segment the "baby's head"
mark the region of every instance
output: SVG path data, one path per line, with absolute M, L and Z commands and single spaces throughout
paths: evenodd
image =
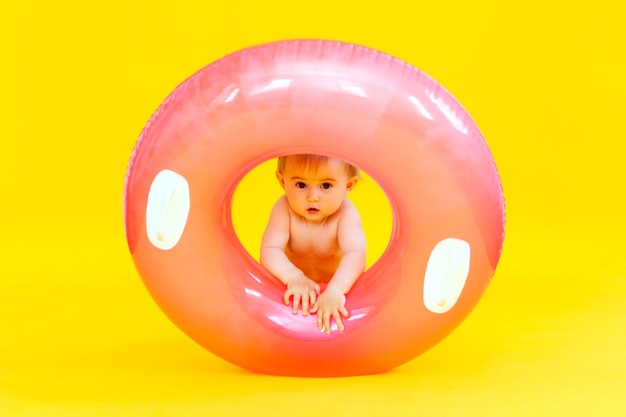
M 359 170 L 352 165 L 340 160 L 326 156 L 309 154 L 298 154 L 279 158 L 276 175 L 285 192 L 288 203 L 293 210 L 308 221 L 319 222 L 336 212 L 341 206 L 347 193 L 353 189 L 360 177 Z

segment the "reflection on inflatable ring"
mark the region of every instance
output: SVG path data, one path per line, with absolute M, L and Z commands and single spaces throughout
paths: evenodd
M 258 372 L 283 375 L 314 376 L 342 376 L 382 372 L 405 363 L 438 343 L 460 324 L 478 302 L 495 271 L 503 245 L 504 207 L 499 177 L 488 147 L 472 119 L 447 91 L 419 70 L 384 53 L 348 43 L 309 40 L 276 42 L 251 48 L 226 56 L 196 73 L 175 89 L 154 114 L 140 136 L 130 160 L 125 187 L 125 224 L 128 245 L 138 272 L 158 306 L 184 332 L 209 351 L 234 364 Z M 296 153 L 318 153 L 344 160 L 366 171 L 388 195 L 395 221 L 389 246 L 378 261 L 362 275 L 348 295 L 347 307 L 351 314 L 344 332 L 321 333 L 317 330 L 314 316 L 295 315 L 282 302 L 284 287 L 251 258 L 236 237 L 230 216 L 234 190 L 249 170 L 272 157 Z

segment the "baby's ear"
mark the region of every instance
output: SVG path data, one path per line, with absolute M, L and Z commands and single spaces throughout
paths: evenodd
M 348 179 L 346 186 L 346 192 L 348 192 L 352 190 L 355 187 L 359 180 L 358 177 L 355 176 Z
M 285 184 L 284 178 L 282 174 L 278 171 L 276 171 L 275 175 L 278 180 L 280 185 L 284 188 Z

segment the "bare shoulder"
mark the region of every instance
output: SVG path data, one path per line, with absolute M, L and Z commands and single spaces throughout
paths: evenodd
M 360 221 L 360 213 L 356 207 L 349 199 L 345 198 L 341 206 L 340 211 L 340 219 L 353 220 Z
M 288 227 L 290 219 L 290 210 L 285 196 L 281 196 L 275 203 L 271 210 L 270 217 L 268 223 L 266 227 L 266 232 L 269 228 L 269 230 Z
M 274 205 L 274 208 L 286 208 L 288 205 L 287 200 L 285 195 L 282 195 L 282 196 L 278 198 Z
M 262 241 L 262 247 L 271 246 L 279 246 L 285 244 L 289 238 L 290 222 L 290 216 L 286 200 L 283 196 L 277 200 L 272 208 L 269 219 L 264 231 Z
M 350 201 L 347 198 L 342 205 L 342 213 L 338 225 L 337 231 L 339 244 L 343 253 L 350 251 L 358 253 L 364 253 L 366 249 L 366 240 L 360 215 L 355 205 Z
M 275 202 L 273 208 L 272 206 L 271 215 L 274 216 L 289 216 L 289 206 L 287 201 L 286 196 L 283 195 Z

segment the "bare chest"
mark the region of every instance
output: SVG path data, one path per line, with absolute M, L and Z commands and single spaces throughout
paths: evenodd
M 339 246 L 337 236 L 337 222 L 333 221 L 319 225 L 317 224 L 308 224 L 304 222 L 296 221 L 291 221 L 291 236 L 288 245 L 291 252 L 295 255 L 302 257 L 332 258 L 339 255 Z

